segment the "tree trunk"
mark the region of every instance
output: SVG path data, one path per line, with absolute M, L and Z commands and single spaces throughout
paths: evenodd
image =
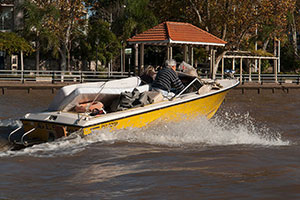
M 191 5 L 192 5 L 192 7 L 196 14 L 198 18 L 199 24 L 200 26 L 202 23 L 202 18 L 199 11 L 196 6 L 195 3 L 191 0 L 189 0 Z
M 61 49 L 59 49 L 59 50 L 61 57 L 61 71 L 66 71 L 66 64 L 67 60 L 66 53 L 66 47 L 64 46 L 63 45 Z
M 123 72 L 126 72 L 126 65 L 125 67 L 126 63 L 126 58 L 125 49 L 125 45 L 122 50 L 123 57 L 122 55 L 123 61 L 122 60 L 123 64 Z
M 268 38 L 265 42 L 264 40 L 263 49 L 265 52 L 269 43 L 270 39 Z
M 67 70 L 70 71 L 71 69 L 70 57 L 71 45 L 71 33 L 73 21 L 71 17 L 71 20 L 67 28 L 65 38 L 64 45 L 65 51 L 65 55 L 67 55 Z M 72 9 L 73 11 L 73 8 Z
M 215 72 L 217 72 L 219 64 L 223 57 L 227 52 L 228 51 L 224 51 L 219 55 L 218 56 L 216 60 L 215 67 L 213 70 Z
M 36 42 L 36 56 L 35 60 L 36 70 L 39 71 L 40 59 L 40 44 L 38 39 Z
M 291 27 L 292 31 L 291 29 L 292 33 L 292 43 L 295 55 L 298 56 L 297 41 L 297 31 L 296 27 L 295 16 L 293 12 L 292 14 L 292 22 Z
M 207 10 L 207 17 L 208 21 L 207 19 L 208 22 L 206 26 L 206 31 L 209 32 L 210 30 L 211 17 L 210 12 L 210 0 L 206 0 L 207 8 L 206 12 Z
M 68 71 L 71 71 L 71 61 L 70 50 L 67 50 L 67 67 Z
M 224 24 L 222 32 L 222 40 L 225 40 L 227 32 L 227 24 Z

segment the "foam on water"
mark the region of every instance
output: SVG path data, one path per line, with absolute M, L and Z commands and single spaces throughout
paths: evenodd
M 191 121 L 182 121 L 178 123 L 162 123 L 158 122 L 143 128 L 131 128 L 122 130 L 112 131 L 107 130 L 95 131 L 94 133 L 82 138 L 76 133 L 66 138 L 63 138 L 52 142 L 36 145 L 17 151 L 10 151 L 0 152 L 0 157 L 26 155 L 40 157 L 46 157 L 71 155 L 84 150 L 89 144 L 98 143 L 113 144 L 116 142 L 139 143 L 144 143 L 154 145 L 160 145 L 172 147 L 195 147 L 199 148 L 211 146 L 238 145 L 250 145 L 273 146 L 278 146 L 289 145 L 289 141 L 285 141 L 281 139 L 281 135 L 275 131 L 272 131 L 264 125 L 255 124 L 253 119 L 247 114 L 243 115 L 225 113 L 221 116 L 208 120 L 202 117 Z
M 10 127 L 8 126 L 13 127 L 18 127 L 22 126 L 22 124 L 20 120 L 10 119 L 3 119 L 1 120 L 0 121 L 0 127 Z
M 196 145 L 205 146 L 236 145 L 240 144 L 253 145 L 274 146 L 289 145 L 289 141 L 283 141 L 280 134 L 270 130 L 264 126 L 257 128 L 248 114 L 241 116 L 234 115 L 234 118 L 242 122 L 234 122 L 228 114 L 224 117 L 219 117 L 209 120 L 201 118 L 191 121 L 182 121 L 178 123 L 163 123 L 153 124 L 145 128 L 139 129 L 129 129 L 107 134 L 100 131 L 90 137 L 95 137 L 101 141 L 124 141 L 134 143 L 144 143 L 158 145 L 177 146 Z

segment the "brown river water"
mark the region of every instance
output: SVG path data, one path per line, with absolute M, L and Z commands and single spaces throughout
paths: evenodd
M 260 95 L 253 91 L 247 91 L 242 95 L 240 91 L 234 90 L 229 93 L 218 112 L 210 121 L 202 118 L 191 121 L 183 121 L 179 123 L 157 123 L 143 129 L 129 129 L 112 132 L 100 131 L 83 138 L 75 134 L 63 139 L 48 143 L 40 144 L 17 151 L 11 151 L 6 139 L 9 132 L 20 125 L 18 118 L 28 112 L 40 111 L 46 109 L 53 97 L 50 91 L 33 91 L 29 94 L 23 91 L 7 91 L 5 95 L 0 94 L 0 199 L 124 199 L 256 199 L 300 199 L 300 91 L 292 91 L 288 94 L 281 92 L 272 93 L 264 90 Z

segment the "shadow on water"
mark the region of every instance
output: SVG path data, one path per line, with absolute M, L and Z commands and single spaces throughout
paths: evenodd
M 10 132 L 14 130 L 14 128 L 12 127 L 6 127 L 0 126 L 0 152 L 2 151 L 6 151 L 11 149 L 13 148 L 13 144 L 12 146 L 8 141 L 8 136 Z
M 10 150 L 18 150 L 22 148 L 24 148 L 17 145 L 12 145 L 14 144 L 9 143 L 8 138 L 9 135 L 12 131 L 21 126 L 21 121 L 13 119 L 4 119 L 0 120 L 0 152 L 2 152 Z

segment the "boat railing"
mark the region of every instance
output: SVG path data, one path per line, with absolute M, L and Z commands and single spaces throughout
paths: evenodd
M 33 132 L 36 128 L 32 128 L 32 129 L 23 134 L 21 138 L 21 144 L 25 146 L 29 145 L 27 144 L 29 143 L 25 140 L 24 139 L 29 133 Z
M 22 127 L 22 126 L 15 129 L 10 133 L 8 137 L 8 141 L 11 143 L 12 142 L 11 139 L 12 135 L 13 135 L 19 131 Z
M 8 141 L 11 143 L 25 146 L 29 145 L 28 141 L 25 140 L 25 137 L 36 129 L 37 128 L 33 128 L 28 131 L 24 133 L 23 131 L 22 134 L 20 137 L 20 138 L 12 140 L 12 137 L 13 135 L 19 133 L 17 132 L 23 128 L 22 126 L 20 127 L 19 127 L 14 130 L 10 133 L 8 137 Z
M 179 97 L 181 95 L 188 89 L 196 82 L 198 81 L 202 86 L 203 82 L 197 78 L 196 78 L 188 84 L 182 91 L 175 96 L 173 97 L 175 98 Z

